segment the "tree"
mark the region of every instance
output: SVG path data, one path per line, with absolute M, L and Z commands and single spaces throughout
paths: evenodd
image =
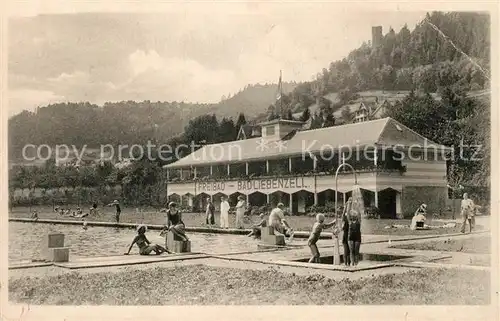
M 188 125 L 185 129 L 183 136 L 185 142 L 189 144 L 193 143 L 199 146 L 206 144 L 213 143 L 217 142 L 219 133 L 219 125 L 215 115 L 203 115 L 196 118 L 190 121 Z M 244 116 L 242 118 L 244 121 Z
M 234 140 L 236 138 L 239 128 L 236 128 L 232 119 L 224 118 L 223 118 L 220 123 L 219 136 L 217 140 L 217 142 L 226 142 Z
M 353 117 L 352 113 L 349 108 L 350 107 L 344 107 L 341 112 L 341 116 L 345 123 L 349 123 L 351 122 Z
M 243 125 L 247 124 L 247 122 L 243 113 L 240 113 L 237 120 L 236 124 L 236 128 L 239 130 L 239 128 Z
M 276 119 L 278 119 L 280 117 L 276 110 L 275 106 L 274 105 L 270 105 L 268 108 L 267 119 L 269 121 Z

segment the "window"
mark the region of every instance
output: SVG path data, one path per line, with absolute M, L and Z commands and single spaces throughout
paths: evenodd
M 275 135 L 275 126 L 268 126 L 266 129 L 266 136 L 270 136 Z

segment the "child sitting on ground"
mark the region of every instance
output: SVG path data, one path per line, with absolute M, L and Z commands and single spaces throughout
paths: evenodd
M 310 247 L 312 255 L 311 260 L 310 258 L 309 263 L 320 263 L 320 254 L 316 244 L 319 239 L 321 233 L 323 229 L 332 227 L 336 224 L 335 220 L 329 223 L 324 223 L 325 217 L 323 214 L 317 214 L 316 221 L 313 226 L 311 233 L 308 240 L 308 246 Z
M 139 225 L 137 229 L 138 235 L 134 239 L 131 244 L 128 250 L 124 255 L 128 255 L 135 243 L 139 248 L 139 255 L 149 255 L 153 250 L 157 256 L 166 252 L 168 253 L 167 249 L 157 244 L 152 245 L 145 235 L 147 228 L 145 225 Z
M 261 228 L 266 227 L 267 225 L 267 221 L 264 213 L 262 213 L 259 215 L 260 221 L 258 224 L 254 224 L 252 227 L 252 232 L 251 232 L 247 235 L 248 237 L 253 236 L 255 237 L 253 238 L 260 238 L 261 234 Z

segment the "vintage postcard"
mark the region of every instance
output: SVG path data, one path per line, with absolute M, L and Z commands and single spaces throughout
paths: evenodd
M 2 238 L 2 320 L 43 320 L 163 319 L 178 315 L 182 320 L 329 319 L 372 320 L 498 320 L 498 3 L 403 2 L 399 3 L 289 2 L 192 2 L 48 1 L 7 1 L 2 12 L 2 140 L 4 148 Z

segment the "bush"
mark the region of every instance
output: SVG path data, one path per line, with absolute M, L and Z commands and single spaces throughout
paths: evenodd
M 321 213 L 325 212 L 325 207 L 317 205 L 313 205 L 307 208 L 306 209 L 306 213 L 311 214 Z M 312 216 L 314 215 L 309 215 Z
M 380 210 L 376 207 L 374 206 L 370 206 L 365 209 L 365 218 L 370 219 L 380 219 L 381 215 L 380 214 Z
M 326 206 L 313 205 L 307 208 L 306 209 L 306 213 L 307 215 L 312 217 L 319 213 L 323 214 L 327 217 L 334 217 L 335 215 L 335 204 L 332 202 L 328 202 L 324 205 Z
M 182 206 L 178 209 L 182 212 L 184 212 L 191 213 L 195 211 L 193 210 L 195 210 L 193 206 Z

